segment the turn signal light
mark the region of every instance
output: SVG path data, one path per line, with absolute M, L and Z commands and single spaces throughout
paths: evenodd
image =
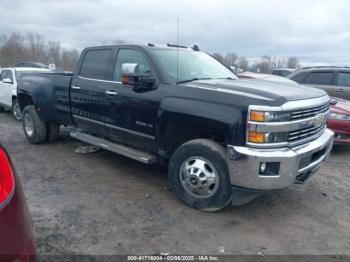
M 250 120 L 253 121 L 260 122 L 264 122 L 265 120 L 265 112 L 257 111 L 251 111 L 250 114 Z
M 254 143 L 264 143 L 265 141 L 265 133 L 250 131 L 249 130 L 248 137 L 248 141 Z
M 3 150 L 4 149 L 0 148 L 0 204 L 4 202 L 12 192 L 14 188 L 14 178 L 13 173 L 10 162 L 6 154 Z

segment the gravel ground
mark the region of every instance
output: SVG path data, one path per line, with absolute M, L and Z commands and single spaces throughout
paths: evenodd
M 39 254 L 156 254 L 162 252 L 173 254 L 219 254 L 222 246 L 227 254 L 350 254 L 350 146 L 341 146 L 335 147 L 330 157 L 315 176 L 304 185 L 295 185 L 288 189 L 268 193 L 241 207 L 229 207 L 217 213 L 205 213 L 191 209 L 178 202 L 175 195 L 171 192 L 165 171 L 156 166 L 148 166 L 106 151 L 85 155 L 75 153 L 75 149 L 82 144 L 63 134 L 57 142 L 37 146 L 31 145 L 25 139 L 20 122 L 15 121 L 9 114 L 3 112 L 0 116 L 0 139 L 11 155 L 24 188 L 33 219 Z

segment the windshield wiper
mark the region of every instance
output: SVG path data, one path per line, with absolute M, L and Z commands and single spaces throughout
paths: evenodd
M 216 78 L 219 79 L 224 79 L 233 80 L 237 80 L 234 78 L 230 77 L 227 77 L 223 78 Z
M 209 80 L 213 78 L 193 78 L 191 79 L 179 81 L 176 83 L 178 84 L 190 82 L 200 80 Z

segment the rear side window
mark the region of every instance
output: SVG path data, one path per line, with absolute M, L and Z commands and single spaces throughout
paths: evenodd
M 350 88 L 350 71 L 349 73 L 347 72 L 339 72 L 338 74 L 337 85 L 340 86 L 349 86 Z
M 307 78 L 305 82 L 307 84 L 326 85 L 332 85 L 333 83 L 333 72 L 311 72 L 309 76 Z
M 80 76 L 88 78 L 104 80 L 110 80 L 108 75 L 108 71 L 107 69 L 109 68 L 112 55 L 112 50 L 110 49 L 105 49 L 101 50 L 92 50 L 87 52 L 85 56 L 81 67 Z
M 307 77 L 308 72 L 301 72 L 297 74 L 290 79 L 298 83 L 303 83 L 305 79 L 306 75 Z

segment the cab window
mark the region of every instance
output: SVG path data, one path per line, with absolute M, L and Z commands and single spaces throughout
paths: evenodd
M 145 57 L 142 53 L 136 50 L 130 49 L 120 49 L 118 52 L 114 72 L 113 80 L 116 81 L 121 81 L 122 73 L 122 64 L 127 63 L 137 63 L 139 66 L 139 73 L 143 73 L 145 74 L 150 72 L 150 66 Z
M 332 72 L 314 72 L 310 73 L 305 82 L 306 84 L 325 85 L 332 85 L 333 83 L 333 77 L 334 73 Z
M 339 72 L 338 74 L 337 85 L 340 86 L 349 86 L 350 88 L 350 72 Z
M 0 77 L 1 82 L 3 79 L 10 79 L 13 83 L 13 75 L 11 70 L 2 70 Z
M 108 69 L 110 65 L 110 62 L 112 58 L 112 49 L 102 49 L 100 50 L 93 50 L 87 51 L 87 52 L 82 63 L 80 74 L 80 76 L 93 79 L 106 80 L 111 80 L 109 75 L 108 74 Z

